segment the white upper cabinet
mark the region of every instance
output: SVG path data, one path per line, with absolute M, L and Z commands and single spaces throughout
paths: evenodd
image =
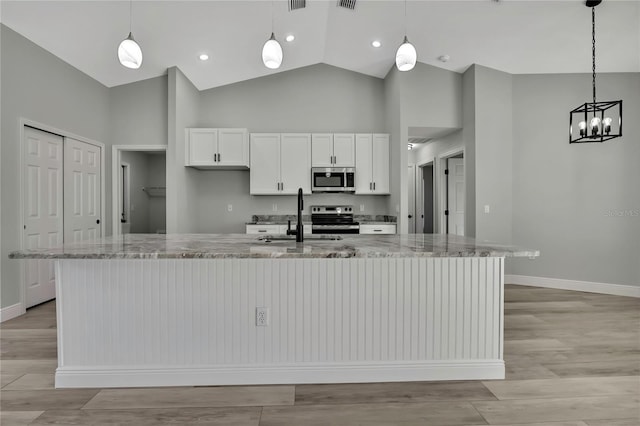
M 355 167 L 355 149 L 354 134 L 312 134 L 312 167 Z
M 334 134 L 333 137 L 334 167 L 355 167 L 355 134 Z
M 297 194 L 299 188 L 303 188 L 303 193 L 307 194 L 311 194 L 311 134 L 307 133 L 286 133 L 281 135 L 280 159 L 281 175 L 281 194 Z
M 223 129 L 201 128 L 186 129 L 185 158 L 185 166 L 193 167 L 203 169 L 245 169 L 249 167 L 249 147 L 248 134 L 246 129 Z
M 298 188 L 302 188 L 305 194 L 311 194 L 311 134 L 307 133 L 252 133 L 250 137 L 251 158 L 250 187 L 250 193 L 254 195 L 297 195 Z
M 355 134 L 356 154 L 356 189 L 355 187 L 356 194 L 389 194 L 389 134 Z
M 312 167 L 333 167 L 333 134 L 312 134 Z

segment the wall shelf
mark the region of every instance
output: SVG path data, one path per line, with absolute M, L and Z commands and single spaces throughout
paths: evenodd
M 149 195 L 147 196 L 154 197 L 166 197 L 166 187 L 144 187 L 141 189 Z

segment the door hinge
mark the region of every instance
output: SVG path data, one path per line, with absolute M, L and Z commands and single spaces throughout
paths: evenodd
M 449 215 L 449 210 L 445 210 L 444 214 L 447 215 Z
M 444 173 L 445 171 L 445 175 L 448 175 L 449 173 L 449 169 L 445 169 Z

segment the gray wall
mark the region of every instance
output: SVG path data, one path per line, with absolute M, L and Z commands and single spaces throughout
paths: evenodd
M 394 212 L 399 205 L 398 224 L 400 233 L 408 233 L 408 205 L 407 180 L 408 152 L 407 148 L 409 127 L 429 127 L 460 128 L 462 124 L 462 78 L 460 74 L 418 62 L 412 72 L 399 72 L 394 66 L 386 77 L 389 81 L 386 85 L 388 95 L 395 91 L 399 91 L 399 99 L 392 100 L 389 104 L 387 120 L 389 124 L 395 127 L 397 120 L 394 116 L 394 104 L 399 104 L 399 127 L 391 129 L 391 165 L 390 174 L 392 195 L 389 201 L 389 211 Z
M 476 81 L 475 77 L 476 71 L 476 65 L 472 65 L 463 75 L 462 79 L 463 93 L 463 113 L 462 134 L 464 145 L 465 187 L 466 194 L 465 205 L 465 236 L 476 237 L 476 216 L 475 212 L 476 198 L 476 148 L 475 144 L 476 134 Z
M 194 127 L 201 127 L 198 121 L 199 97 L 200 93 L 196 88 L 178 68 L 173 67 L 168 70 L 168 122 L 167 179 L 167 220 L 167 233 L 189 233 L 196 232 L 199 196 L 197 192 L 198 182 L 198 171 L 185 166 L 185 128 Z
M 509 244 L 512 239 L 512 154 L 513 139 L 512 116 L 512 75 L 503 72 L 481 66 L 475 64 L 475 236 L 479 240 L 486 240 Z M 490 213 L 484 213 L 484 205 L 490 205 Z
M 167 75 L 128 84 L 109 88 L 110 132 L 111 140 L 113 145 L 167 145 L 167 92 L 168 88 Z
M 353 132 L 382 133 L 386 132 L 384 117 L 384 85 L 383 80 L 323 64 L 319 64 L 200 92 L 199 122 L 202 127 L 245 127 L 251 132 Z M 196 171 L 194 179 L 198 193 L 192 201 L 196 232 L 245 232 L 244 224 L 251 219 L 252 214 L 286 214 L 295 212 L 295 196 L 249 196 L 249 171 Z M 305 197 L 305 205 L 345 203 L 365 206 L 365 213 L 387 214 L 386 196 L 368 196 L 315 194 Z M 233 204 L 233 212 L 227 212 L 227 204 Z M 273 212 L 273 204 L 277 204 L 277 211 Z
M 0 24 L 1 38 L 1 72 L 2 80 L 1 117 L 2 155 L 1 159 L 2 185 L 2 236 L 1 245 L 2 281 L 0 287 L 2 294 L 1 306 L 6 307 L 20 302 L 19 282 L 21 263 L 7 258 L 9 252 L 20 247 L 21 236 L 19 212 L 20 206 L 19 182 L 20 166 L 20 117 L 101 142 L 105 144 L 105 164 L 110 166 L 109 109 L 109 97 L 107 88 L 5 26 Z M 110 233 L 110 198 L 107 198 L 106 221 L 107 233 Z M 110 193 L 110 170 L 106 170 L 104 174 L 107 183 L 106 190 Z
M 513 158 L 513 241 L 517 244 L 540 249 L 542 256 L 534 261 L 515 260 L 512 264 L 514 274 L 640 286 L 640 168 L 638 164 L 640 157 L 640 73 L 621 73 L 617 74 L 599 74 L 597 79 L 598 99 L 603 100 L 623 100 L 624 116 L 624 136 L 604 143 L 568 144 L 568 111 L 591 99 L 591 78 L 590 74 L 520 75 L 513 76 L 513 123 L 514 135 Z

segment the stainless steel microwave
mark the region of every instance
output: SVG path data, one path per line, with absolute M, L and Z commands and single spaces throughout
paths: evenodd
M 355 168 L 344 168 L 323 167 L 319 168 L 312 168 L 312 192 L 355 192 Z

